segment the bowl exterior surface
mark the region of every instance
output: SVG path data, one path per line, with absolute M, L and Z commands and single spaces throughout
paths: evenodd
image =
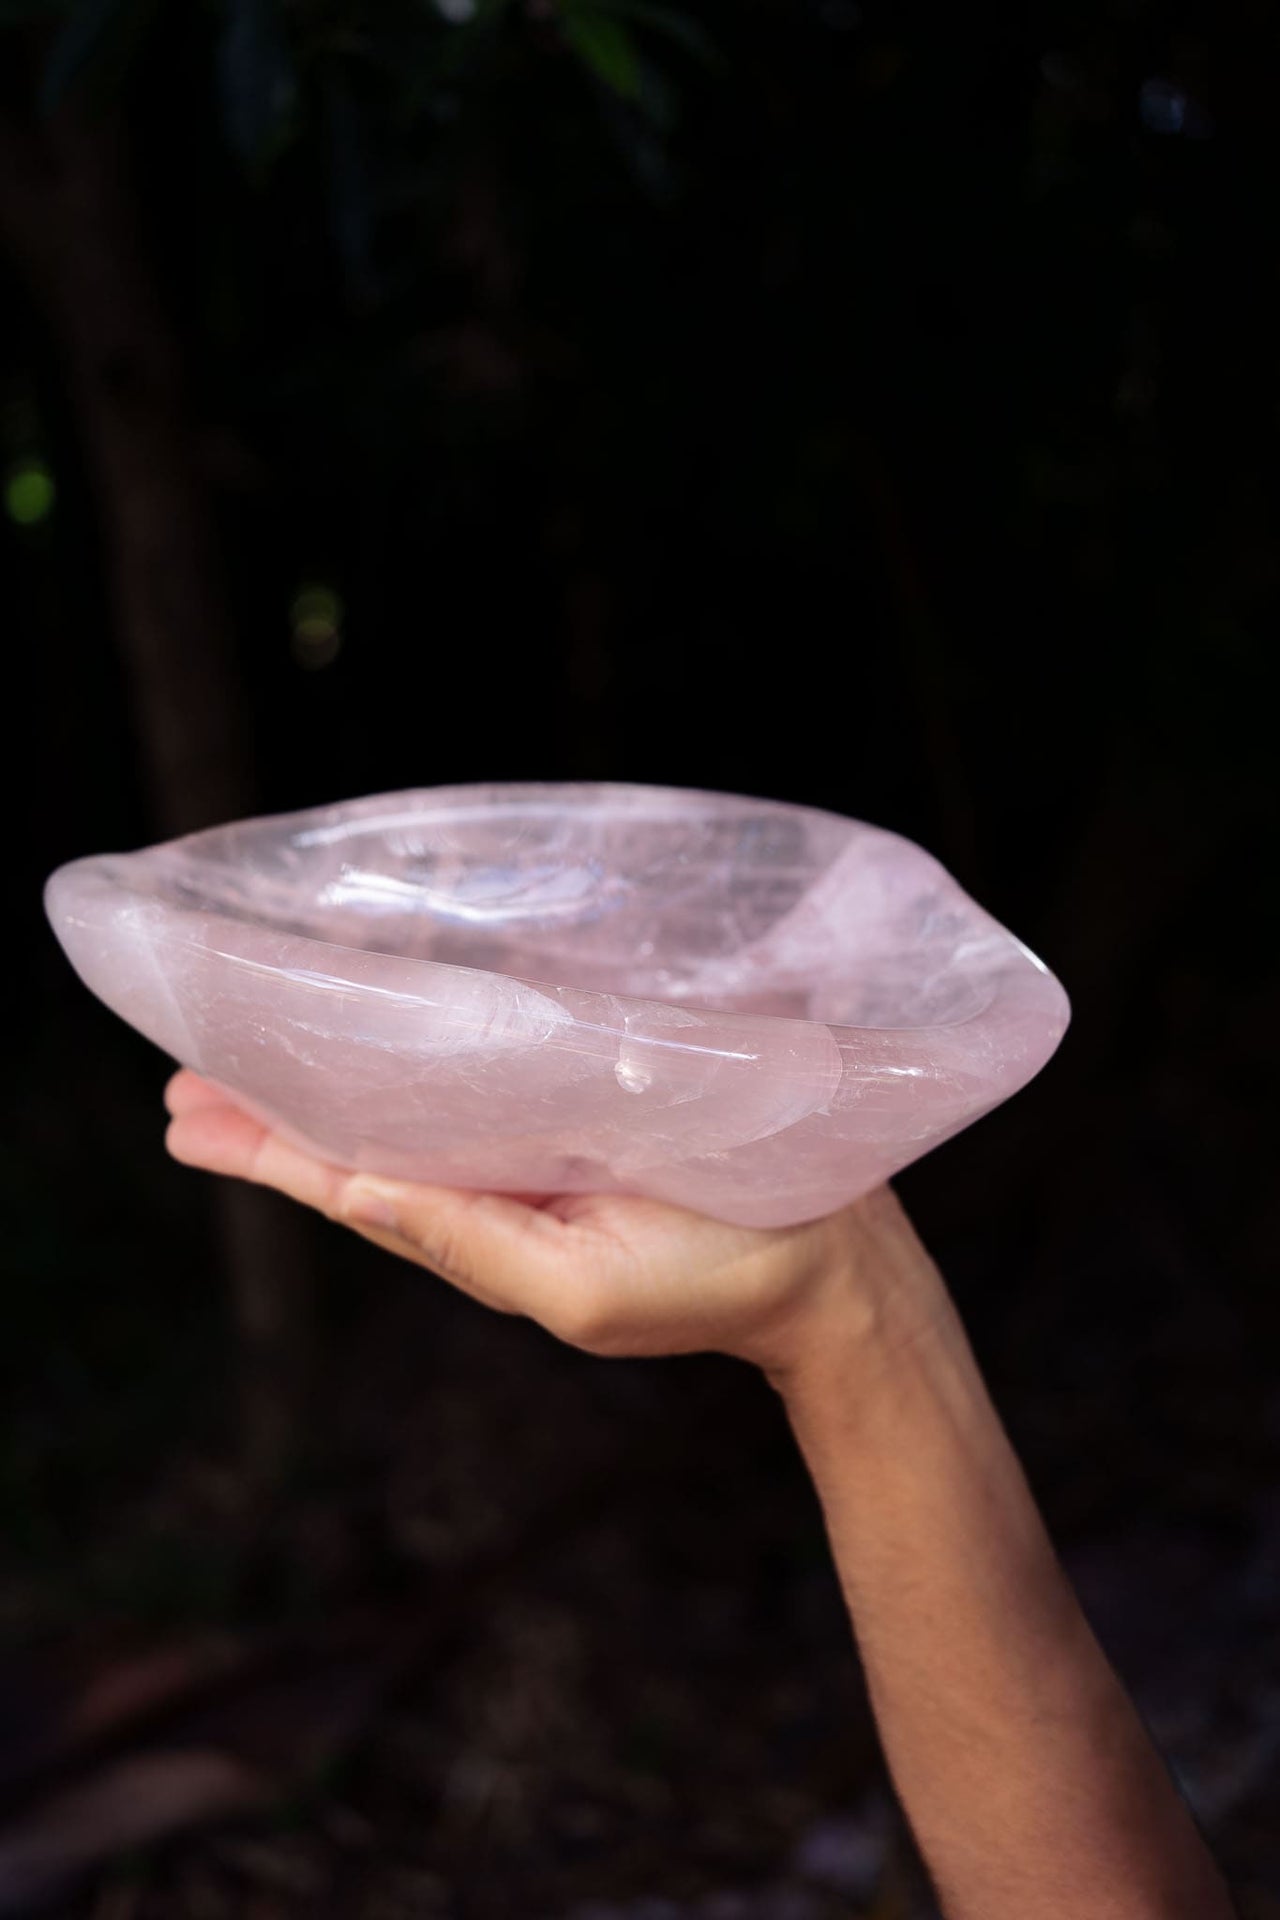
M 413 1180 L 532 1193 L 604 1191 L 644 1194 L 747 1225 L 778 1226 L 824 1214 L 852 1200 L 1017 1091 L 1051 1056 L 1069 1020 L 1066 994 L 1042 964 L 968 897 L 932 857 L 898 835 L 811 809 L 726 795 L 643 787 L 523 785 L 429 789 L 230 825 L 131 854 L 80 859 L 54 873 L 45 896 L 51 924 L 82 980 L 111 1008 L 176 1059 L 218 1084 L 288 1138 L 341 1165 Z

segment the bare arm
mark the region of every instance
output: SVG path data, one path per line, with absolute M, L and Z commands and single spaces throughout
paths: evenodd
M 269 1184 L 438 1273 L 496 1310 L 527 1314 L 569 1342 L 606 1356 L 721 1350 L 760 1366 L 781 1394 L 820 1496 L 889 1765 L 950 1920 L 1233 1920 L 1225 1886 L 1122 1687 L 1098 1647 L 1053 1551 L 940 1277 L 887 1188 L 829 1219 L 769 1233 L 731 1227 L 648 1200 L 576 1195 L 539 1203 L 373 1180 L 326 1166 L 280 1141 L 193 1075 L 179 1074 L 169 1089 L 171 1152 L 189 1163 Z
M 943 1284 L 894 1199 L 884 1192 L 858 1212 L 850 1231 L 884 1281 L 877 1327 L 802 1353 L 776 1381 L 818 1488 L 890 1769 L 951 1920 L 1229 1920 L 1228 1894 L 1128 1697 L 1098 1646 L 1053 1551 Z

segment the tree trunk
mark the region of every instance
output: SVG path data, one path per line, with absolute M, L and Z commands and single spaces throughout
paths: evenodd
M 114 116 L 86 117 L 71 106 L 36 126 L 0 121 L 0 228 L 58 345 L 98 509 L 113 617 L 144 775 L 161 833 L 179 834 L 251 811 L 255 803 L 251 747 L 213 503 L 198 458 L 181 351 L 142 242 L 122 127 Z M 309 1292 L 306 1224 L 273 1195 L 230 1183 L 220 1185 L 215 1200 L 244 1369 L 242 1451 L 248 1491 L 263 1492 L 277 1479 L 291 1450 L 297 1422 Z

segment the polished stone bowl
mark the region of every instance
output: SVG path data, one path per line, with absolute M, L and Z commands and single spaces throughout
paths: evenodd
M 85 858 L 58 869 L 47 886 L 47 913 L 79 976 L 115 1012 L 288 1138 L 341 1165 L 413 1180 L 530 1193 L 601 1191 L 650 1195 L 740 1223 L 767 1227 L 816 1217 L 848 1202 L 1008 1097 L 1046 1063 L 1068 1023 L 1067 996 L 1043 965 L 962 891 L 933 858 L 900 836 L 807 807 L 634 785 L 524 785 L 429 788 L 229 825 L 130 854 Z

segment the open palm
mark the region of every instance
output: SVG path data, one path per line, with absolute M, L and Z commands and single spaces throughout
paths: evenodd
M 632 1356 L 719 1350 L 781 1372 L 821 1335 L 833 1311 L 847 1327 L 851 1308 L 869 1304 L 858 1247 L 897 1205 L 886 1188 L 825 1220 L 765 1231 L 730 1225 L 648 1198 L 611 1195 L 569 1195 L 535 1199 L 391 1181 L 342 1169 L 300 1150 L 239 1109 L 224 1091 L 184 1069 L 167 1086 L 169 1152 L 182 1163 L 272 1187 L 393 1252 L 425 1266 L 493 1309 L 532 1317 L 556 1336 L 599 1355 Z

